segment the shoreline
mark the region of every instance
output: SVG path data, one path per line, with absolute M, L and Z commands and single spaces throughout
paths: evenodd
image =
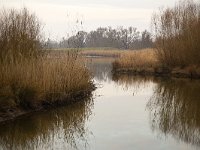
M 6 112 L 0 112 L 0 123 L 5 123 L 12 120 L 18 119 L 18 118 L 26 116 L 31 114 L 37 112 L 54 108 L 60 107 L 64 105 L 69 105 L 74 104 L 83 100 L 88 97 L 90 97 L 92 93 L 96 88 L 94 84 L 92 84 L 91 87 L 85 90 L 80 91 L 73 93 L 71 93 L 62 97 L 62 99 L 58 99 L 52 102 L 45 101 L 40 105 L 36 106 L 35 108 L 27 109 L 26 109 L 19 107 L 16 108 L 11 110 L 7 110 Z
M 131 68 L 127 69 L 123 68 L 113 68 L 112 73 L 115 74 L 126 74 L 146 76 L 150 76 L 163 77 L 170 77 L 181 78 L 196 79 L 200 79 L 200 74 L 196 72 L 190 72 L 184 69 L 171 69 L 171 70 L 164 68 L 155 68 L 139 69 L 135 69 Z

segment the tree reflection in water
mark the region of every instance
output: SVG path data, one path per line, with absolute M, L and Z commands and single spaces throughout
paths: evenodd
M 93 107 L 93 102 L 92 98 L 91 98 L 84 101 L 77 103 L 73 105 L 46 111 L 47 112 L 39 112 L 36 114 L 13 121 L 9 123 L 3 124 L 0 125 L 0 149 L 12 149 L 16 150 L 29 149 L 51 149 L 55 148 L 60 149 L 77 149 L 81 146 L 81 149 L 88 147 L 87 138 L 91 134 L 86 127 L 85 124 L 92 112 L 91 110 Z
M 149 100 L 146 106 L 149 114 L 150 123 L 152 130 L 161 135 L 167 136 L 171 136 L 179 140 L 193 145 L 200 146 L 200 81 L 196 80 L 170 79 L 124 75 L 120 76 L 112 76 L 111 71 L 107 75 L 105 71 L 111 67 L 103 64 L 102 68 L 98 68 L 92 73 L 100 75 L 95 77 L 96 80 L 105 81 L 109 80 L 112 78 L 119 87 L 125 89 L 125 90 L 130 88 L 134 93 L 138 92 L 142 94 L 147 89 L 149 90 L 150 95 L 154 92 L 152 96 Z M 5 124 L 0 124 L 0 149 L 14 149 L 18 150 L 27 149 L 83 149 L 88 149 L 91 134 L 87 128 L 87 121 L 91 115 L 93 106 L 94 106 L 92 97 L 89 99 L 73 105 L 34 114 L 29 117 L 25 117 Z M 103 67 L 104 71 L 100 71 Z M 148 86 L 151 88 L 145 88 Z
M 147 109 L 149 110 L 150 114 L 150 119 L 152 130 L 158 132 L 158 131 L 166 136 L 171 135 L 178 140 L 183 141 L 189 144 L 194 144 L 192 145 L 200 146 L 200 81 L 195 80 L 191 81 L 192 80 L 186 80 L 181 79 L 177 80 L 162 80 L 158 82 L 153 95 L 149 101 L 147 105 Z
M 152 130 L 160 135 L 164 135 L 165 137 L 170 136 L 174 137 L 176 140 L 184 142 L 193 145 L 200 146 L 200 80 L 178 79 L 155 78 L 153 77 L 143 77 L 127 75 L 116 75 L 118 76 L 113 76 L 113 80 L 117 82 L 121 87 L 127 89 L 131 88 L 134 92 L 141 92 L 143 88 L 151 84 L 148 83 L 153 83 L 153 94 L 147 103 L 146 107 L 149 112 L 150 116 L 149 117 Z
M 140 92 L 147 87 L 151 85 L 149 84 L 154 82 L 154 78 L 150 76 L 146 76 L 142 77 L 140 76 L 136 76 L 124 74 L 115 74 L 112 76 L 112 80 L 116 82 L 116 84 L 120 86 L 126 91 L 129 89 L 133 90 L 134 93 Z

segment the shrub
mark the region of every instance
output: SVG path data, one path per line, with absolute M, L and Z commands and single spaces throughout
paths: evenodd
M 0 61 L 7 59 L 11 61 L 15 60 L 20 57 L 28 57 L 37 56 L 39 49 L 40 51 L 41 45 L 41 41 L 42 37 L 41 32 L 41 24 L 39 20 L 35 15 L 30 13 L 25 7 L 24 9 L 18 10 L 12 9 L 6 10 L 8 9 L 3 9 L 0 13 Z
M 184 67 L 190 65 L 200 65 L 200 28 L 200 3 L 190 0 L 186 0 L 184 1 L 180 1 L 175 7 L 171 8 L 167 8 L 162 10 L 158 13 L 154 14 L 152 18 L 152 22 L 153 28 L 155 32 L 155 43 L 157 50 L 157 54 L 158 58 L 163 65 L 170 67 L 179 66 Z

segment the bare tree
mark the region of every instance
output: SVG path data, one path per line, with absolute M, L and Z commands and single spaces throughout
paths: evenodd
M 136 28 L 132 27 L 127 28 L 119 27 L 117 29 L 113 29 L 110 27 L 104 28 L 100 27 L 95 30 L 88 33 L 81 31 L 77 32 L 77 34 L 66 39 L 64 38 L 60 43 L 61 47 L 77 48 L 77 47 L 81 48 L 82 47 L 106 47 L 124 49 L 140 49 L 145 48 L 152 47 L 152 43 L 151 34 L 147 31 L 146 30 L 140 33 Z
M 38 51 L 41 47 L 41 24 L 39 20 L 35 15 L 30 13 L 26 8 L 24 8 L 20 10 L 10 9 L 8 10 L 4 9 L 0 11 L 0 60 L 6 59 L 10 59 L 14 60 L 18 57 L 23 57 L 36 56 L 38 53 Z

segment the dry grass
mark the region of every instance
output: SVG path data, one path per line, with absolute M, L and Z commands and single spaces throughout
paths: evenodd
M 160 61 L 158 57 L 157 52 L 155 49 L 143 49 L 145 50 L 131 51 L 126 51 L 120 55 L 120 57 L 116 59 L 113 63 L 113 70 L 114 72 L 125 73 L 132 73 L 146 75 L 161 75 L 159 76 L 166 75 L 170 75 L 174 77 L 189 78 L 200 78 L 200 67 L 197 65 L 189 65 L 185 67 L 181 67 L 177 66 L 177 67 L 170 68 L 167 66 L 163 66 L 162 62 Z
M 116 69 L 140 69 L 151 68 L 155 66 L 157 62 L 157 58 L 154 49 L 142 49 L 144 50 L 131 51 L 127 51 L 121 54 L 121 56 L 113 63 L 113 67 Z
M 22 59 L 15 62 L 9 62 L 3 61 L 5 62 L 0 63 L 0 98 L 1 108 L 9 109 L 6 107 L 14 107 L 18 106 L 33 107 L 37 106 L 44 102 L 51 103 L 54 101 L 62 100 L 71 94 L 84 90 L 88 89 L 91 85 L 90 75 L 88 71 L 85 67 L 83 62 L 76 55 L 72 54 L 67 54 L 59 58 L 49 58 L 45 57 L 34 59 Z
M 171 68 L 176 67 L 184 67 L 194 65 L 200 66 L 200 29 L 200 2 L 191 0 L 180 0 L 174 7 L 161 10 L 160 12 L 153 15 L 152 19 L 152 23 L 155 34 L 155 44 L 157 51 L 157 55 L 159 60 L 163 65 Z
M 30 110 L 32 108 L 41 108 L 45 105 L 50 105 L 63 102 L 68 100 L 72 101 L 74 96 L 75 98 L 88 94 L 82 91 L 91 90 L 91 82 L 89 73 L 84 65 L 83 61 L 78 58 L 78 55 L 75 51 L 71 52 L 63 52 L 57 51 L 51 52 L 42 50 L 43 41 L 41 29 L 41 24 L 36 15 L 30 13 L 26 8 L 19 10 L 11 9 L 7 9 L 0 11 L 0 69 L 0 121 L 4 114 L 8 115 L 10 113 L 16 115 L 16 108 L 21 112 L 21 108 Z
M 112 49 L 114 50 L 86 50 L 80 51 L 81 56 L 82 55 L 90 56 L 94 56 L 109 57 L 119 57 L 123 52 L 123 50 L 118 50 Z

